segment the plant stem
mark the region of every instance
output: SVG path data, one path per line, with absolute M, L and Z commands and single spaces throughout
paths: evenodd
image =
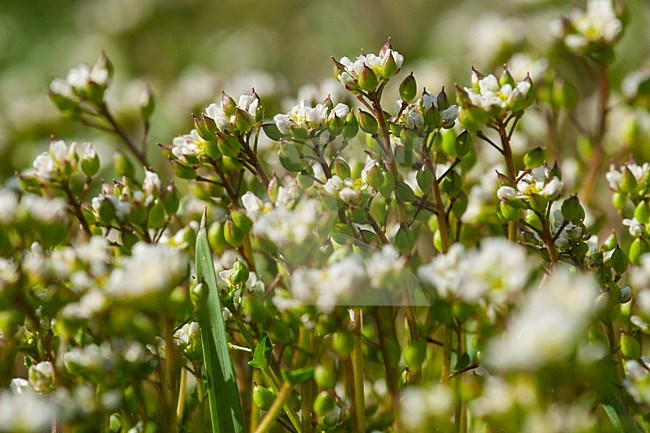
M 397 418 L 399 411 L 399 394 L 396 371 L 390 363 L 390 356 L 389 356 L 385 341 L 385 337 L 394 336 L 394 330 L 392 326 L 387 326 L 390 328 L 386 330 L 387 320 L 391 320 L 391 314 L 390 307 L 376 307 L 375 312 L 375 317 L 378 339 L 386 376 L 386 382 L 390 394 L 392 409 L 395 416 Z
M 358 306 L 351 309 L 351 318 L 353 327 L 354 343 L 353 353 L 351 354 L 354 385 L 354 394 L 356 413 L 356 433 L 366 433 L 365 412 L 364 383 L 363 358 L 363 351 L 361 335 L 361 310 Z
M 449 379 L 451 372 L 451 359 L 453 340 L 453 330 L 451 324 L 446 324 L 444 327 L 444 336 L 443 359 L 443 364 L 441 372 L 441 383 L 446 383 Z
M 438 180 L 435 178 L 431 186 L 431 192 L 436 210 L 436 215 L 441 241 L 441 253 L 446 254 L 449 248 L 449 233 L 444 206 L 441 194 Z M 425 158 L 425 163 L 428 169 L 435 175 L 435 169 L 432 162 L 429 158 Z
M 585 203 L 590 204 L 601 165 L 604 158 L 604 154 L 603 143 L 607 128 L 607 121 L 609 97 L 609 87 L 608 83 L 609 77 L 609 71 L 606 62 L 599 63 L 598 86 L 598 120 L 597 129 L 593 137 L 592 144 L 592 154 L 590 158 L 586 179 L 583 187 L 581 200 Z
M 145 167 L 149 166 L 145 153 L 140 151 L 136 145 L 121 127 L 114 118 L 110 112 L 106 104 L 102 103 L 98 108 L 99 114 L 106 119 L 106 120 L 111 126 L 113 132 L 120 137 L 127 147 L 131 152 L 138 160 Z
M 277 395 L 277 397 L 260 423 L 254 433 L 265 433 L 269 431 L 274 424 L 276 419 L 279 415 L 282 408 L 291 392 L 291 386 L 288 382 L 284 382 Z
M 506 165 L 507 176 L 514 181 L 516 180 L 516 174 L 514 160 L 509 136 L 506 130 L 506 125 L 502 122 L 498 122 L 496 128 L 500 137 L 502 146 L 503 154 Z M 511 242 L 516 242 L 517 234 L 517 221 L 508 221 L 508 240 Z
M 541 220 L 542 232 L 549 256 L 551 261 L 551 265 L 554 266 L 558 263 L 558 259 L 557 252 L 555 247 L 554 238 L 550 232 L 549 223 L 547 219 L 543 216 L 541 216 Z

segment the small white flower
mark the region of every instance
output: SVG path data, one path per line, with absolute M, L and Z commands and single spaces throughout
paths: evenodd
M 622 222 L 624 226 L 628 226 L 629 228 L 629 232 L 631 236 L 638 237 L 642 236 L 644 232 L 644 226 L 638 221 L 634 218 L 630 219 L 623 219 L 623 221 Z
M 158 194 L 161 188 L 161 182 L 160 178 L 157 173 L 154 172 L 147 169 L 145 169 L 145 178 L 142 185 L 142 189 L 144 193 L 150 196 L 153 196 Z

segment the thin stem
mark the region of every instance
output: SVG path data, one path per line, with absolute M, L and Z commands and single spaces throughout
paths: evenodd
M 91 235 L 91 231 L 89 226 L 83 214 L 81 206 L 72 192 L 67 182 L 61 183 L 61 187 L 67 197 L 69 206 L 72 208 L 72 213 L 77 219 L 81 225 L 84 231 L 87 235 Z
M 127 147 L 143 166 L 149 166 L 145 153 L 140 151 L 136 145 L 130 137 L 126 133 L 117 122 L 112 115 L 109 110 L 106 104 L 102 103 L 98 108 L 99 112 L 106 120 L 111 126 L 114 133 L 120 137 Z
M 391 313 L 389 309 L 391 307 L 377 307 L 375 311 L 375 317 L 378 339 L 386 376 L 386 381 L 390 396 L 393 412 L 397 418 L 399 411 L 399 393 L 397 379 L 395 370 L 391 364 L 388 350 L 386 345 L 385 338 L 394 335 L 394 331 L 392 334 L 385 326 L 390 324 L 386 323 L 386 315 L 390 319 Z M 391 325 L 389 328 L 393 328 Z
M 607 127 L 607 121 L 609 97 L 609 87 L 608 83 L 609 71 L 606 62 L 599 63 L 598 84 L 598 121 L 597 128 L 592 141 L 592 148 L 593 152 L 590 159 L 587 175 L 582 192 L 582 198 L 583 202 L 589 204 L 591 201 L 593 193 L 602 162 L 604 158 L 604 150 L 603 145 Z
M 351 309 L 351 316 L 353 328 L 354 342 L 354 347 L 351 355 L 352 363 L 354 390 L 354 394 L 356 413 L 356 433 L 366 433 L 365 408 L 364 385 L 363 356 L 363 351 L 361 333 L 361 310 L 358 306 Z
M 506 129 L 506 125 L 500 122 L 496 126 L 496 128 L 500 137 L 505 161 L 507 174 L 510 179 L 515 180 L 516 178 L 516 174 L 513 155 L 509 137 Z M 508 221 L 508 240 L 511 242 L 516 242 L 517 234 L 517 221 Z

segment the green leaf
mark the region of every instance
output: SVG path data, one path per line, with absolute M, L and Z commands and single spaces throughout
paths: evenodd
M 610 393 L 601 404 L 606 414 L 614 427 L 615 431 L 623 433 L 640 433 L 640 429 L 628 412 L 618 396 L 612 393 Z
M 206 217 L 204 213 L 196 241 L 196 268 L 198 280 L 208 287 L 207 301 L 204 306 L 197 311 L 197 319 L 201 328 L 201 334 L 207 378 L 207 389 L 213 433 L 245 433 L 243 412 L 240 400 L 235 373 L 228 351 L 226 331 L 219 299 L 213 260 L 209 247 L 206 231 Z
M 265 369 L 269 364 L 270 357 L 272 352 L 273 346 L 268 335 L 264 333 L 254 351 L 253 358 L 248 364 L 254 368 Z
M 314 374 L 314 367 L 307 367 L 289 371 L 282 371 L 282 376 L 285 381 L 293 385 L 296 385 L 304 383 L 312 379 Z

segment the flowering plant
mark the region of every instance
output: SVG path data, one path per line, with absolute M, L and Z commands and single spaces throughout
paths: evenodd
M 224 92 L 193 118 L 193 127 L 157 146 L 169 164 L 157 166 L 148 138 L 156 102 L 148 88 L 139 107 L 140 129 L 133 130 L 115 117 L 106 97 L 111 89 L 114 68 L 104 52 L 94 66 L 83 65 L 51 83 L 49 96 L 63 115 L 116 137 L 112 167 L 98 146 L 56 140 L 0 192 L 0 394 L 0 431 L 23 432 L 345 432 L 649 432 L 650 366 L 645 348 L 650 326 L 650 166 L 631 151 L 609 153 L 612 96 L 618 91 L 609 74 L 610 62 L 626 25 L 623 5 L 606 0 L 590 0 L 585 12 L 574 10 L 558 31 L 559 56 L 578 56 L 592 70 L 598 115 L 592 132 L 581 123 L 583 105 L 594 106 L 553 63 L 539 58 L 523 75 L 515 71 L 523 53 L 514 54 L 499 73 L 485 75 L 473 68 L 468 85 L 431 93 L 401 69 L 408 64 L 389 39 L 378 53 L 333 59 L 333 75 L 346 96 L 302 97 L 276 115 L 254 89 L 236 99 Z M 626 83 L 625 106 L 647 120 L 647 86 L 638 73 Z M 558 145 L 572 138 L 587 150 L 583 155 Z M 549 134 L 540 134 L 527 120 L 546 118 Z M 577 131 L 560 136 L 559 123 L 569 117 Z M 593 194 L 606 185 L 612 194 Z

